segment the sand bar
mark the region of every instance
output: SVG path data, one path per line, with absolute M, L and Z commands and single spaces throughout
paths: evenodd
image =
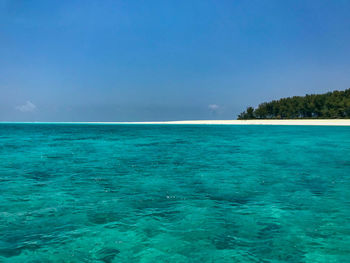
M 313 125 L 320 126 L 318 125 L 329 126 L 350 126 L 350 119 L 344 120 L 336 119 L 338 120 L 326 119 L 321 120 L 205 120 L 183 121 L 160 122 L 149 122 L 155 124 L 159 123 L 170 124 L 206 124 L 239 125 Z
M 323 120 L 198 120 L 176 121 L 152 122 L 119 122 L 117 123 L 134 124 L 197 124 L 201 125 L 206 124 L 211 125 L 209 124 L 220 125 L 313 125 L 320 126 L 318 125 L 327 126 L 350 126 L 350 119 L 344 120 L 337 120 L 325 119 Z

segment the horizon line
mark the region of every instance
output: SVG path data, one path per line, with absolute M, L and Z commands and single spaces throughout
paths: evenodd
M 112 121 L 108 122 L 90 121 L 82 122 L 78 121 L 68 122 L 63 121 L 61 122 L 47 122 L 35 121 L 31 122 L 5 121 L 0 121 L 1 124 L 89 124 L 122 125 L 130 124 L 131 125 L 192 125 L 285 125 L 326 126 L 350 126 L 350 119 L 253 119 L 249 120 L 192 120 L 170 121 L 148 121 L 132 122 L 134 121 L 116 122 Z

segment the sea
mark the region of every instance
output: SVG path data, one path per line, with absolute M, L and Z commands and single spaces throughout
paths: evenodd
M 120 262 L 198 262 L 202 263 L 211 262 L 350 262 L 350 127 L 318 126 L 208 125 L 47 124 L 20 124 L 2 123 L 0 127 L 0 262 L 103 262 L 107 263 Z

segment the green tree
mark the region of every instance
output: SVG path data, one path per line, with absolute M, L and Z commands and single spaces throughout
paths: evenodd
M 342 91 L 335 91 L 322 94 L 315 94 L 303 96 L 296 96 L 288 98 L 283 98 L 279 100 L 274 100 L 270 102 L 261 103 L 255 110 L 253 107 L 248 107 L 245 111 L 238 115 L 238 119 L 287 119 L 310 118 L 350 118 L 350 89 Z

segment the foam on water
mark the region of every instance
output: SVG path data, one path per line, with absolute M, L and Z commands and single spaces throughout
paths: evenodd
M 348 262 L 350 253 L 350 127 L 266 126 L 134 125 L 98 125 L 0 124 L 0 262 Z

